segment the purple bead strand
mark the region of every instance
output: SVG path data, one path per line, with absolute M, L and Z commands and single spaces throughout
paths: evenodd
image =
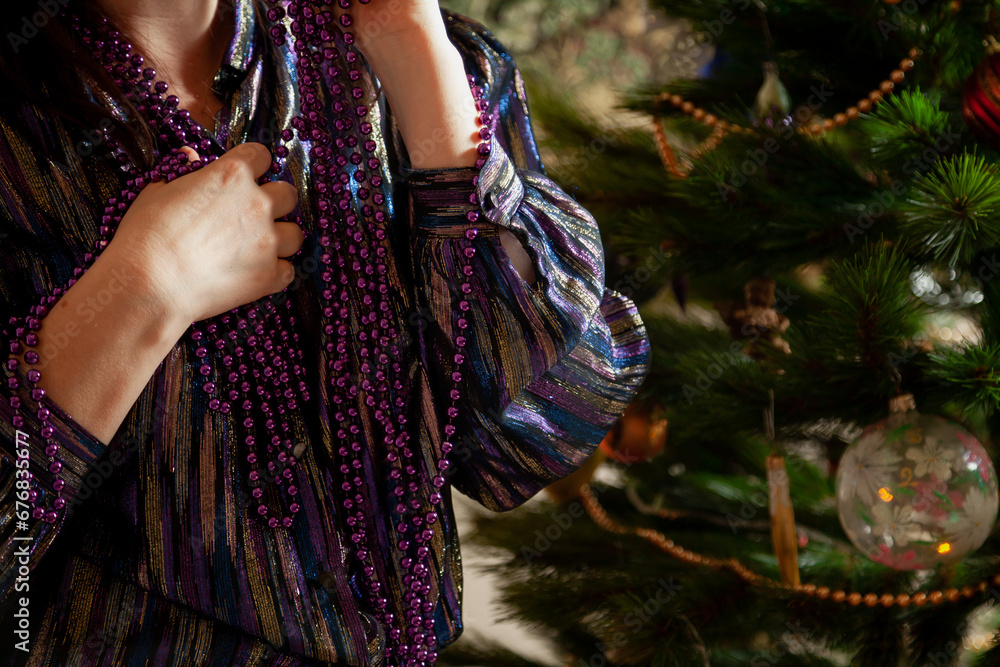
M 337 438 L 343 509 L 354 556 L 365 577 L 368 601 L 388 630 L 387 659 L 393 664 L 415 667 L 434 664 L 437 657 L 429 545 L 443 509 L 442 493 L 460 412 L 472 270 L 478 228 L 478 175 L 473 179 L 467 230 L 453 325 L 454 366 L 440 455 L 429 472 L 413 448 L 405 414 L 410 387 L 403 368 L 388 283 L 389 217 L 376 144 L 365 99 L 363 61 L 355 48 L 349 0 L 337 0 L 341 15 L 329 11 L 329 3 L 306 0 L 271 1 L 269 34 L 278 47 L 289 46 L 296 60 L 301 107 L 274 152 L 279 160 L 289 156 L 287 144 L 296 138 L 310 150 L 324 288 L 321 294 L 328 378 Z M 292 440 L 290 417 L 301 404 L 310 401 L 291 301 L 269 298 L 191 326 L 190 337 L 210 409 L 229 415 L 235 405 L 242 409 L 250 484 L 258 513 L 271 528 L 290 528 L 299 510 L 296 466 L 301 447 Z M 130 204 L 150 181 L 175 179 L 218 159 L 213 142 L 134 49 L 106 19 L 92 28 L 71 14 L 72 25 L 170 151 L 156 167 L 142 175 L 114 139 L 103 137 L 130 178 L 121 195 L 109 201 L 101 220 L 100 237 L 67 284 L 42 299 L 23 320 L 11 319 L 16 335 L 9 348 L 31 364 L 37 363 L 37 332 L 47 311 L 107 246 Z M 405 589 L 403 609 L 393 609 L 384 597 L 373 554 L 379 545 L 368 522 L 361 410 L 369 410 L 379 425 L 394 503 L 393 524 Z M 478 170 L 482 169 L 491 150 L 491 118 L 482 90 L 470 75 L 469 83 L 481 123 Z M 56 479 L 52 504 L 44 505 L 38 488 L 31 489 L 34 517 L 53 524 L 66 503 L 63 478 Z M 62 467 L 47 408 L 37 405 L 51 473 L 57 476 Z M 266 484 L 283 489 L 287 512 L 264 502 Z M 39 371 L 31 368 L 26 374 L 34 401 L 43 399 Z M 16 394 L 20 387 L 17 377 L 9 380 L 13 409 L 26 409 Z M 202 159 L 190 164 L 180 147 L 195 147 Z M 324 82 L 330 93 L 329 109 L 324 108 Z M 17 428 L 26 423 L 19 412 L 13 422 Z M 18 370 L 18 361 L 11 358 L 7 368 Z M 280 173 L 282 166 L 276 159 L 271 172 Z

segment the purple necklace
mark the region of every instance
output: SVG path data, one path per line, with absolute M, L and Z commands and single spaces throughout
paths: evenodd
M 462 376 L 460 370 L 453 372 L 441 456 L 434 471 L 422 471 L 411 445 L 403 409 L 410 383 L 399 363 L 396 327 L 389 303 L 386 259 L 391 249 L 385 229 L 390 220 L 380 186 L 384 183 L 361 82 L 363 61 L 355 47 L 350 14 L 334 15 L 328 2 L 309 0 L 269 0 L 270 38 L 280 48 L 292 37 L 301 110 L 280 136 L 286 144 L 296 137 L 309 147 L 322 268 L 321 304 L 328 357 L 329 392 L 338 429 L 342 504 L 352 553 L 365 577 L 369 602 L 389 632 L 385 654 L 390 663 L 412 667 L 434 664 L 437 656 L 428 543 L 434 535 L 455 427 Z M 259 501 L 254 510 L 271 529 L 291 528 L 299 511 L 296 467 L 303 445 L 292 442 L 289 417 L 310 398 L 302 367 L 303 355 L 288 299 L 279 306 L 272 297 L 196 324 L 190 330 L 209 407 L 225 414 L 237 406 L 249 414 L 242 420 L 252 497 Z M 121 195 L 109 201 L 101 220 L 100 238 L 68 283 L 40 301 L 23 320 L 12 318 L 16 337 L 9 343 L 12 355 L 23 352 L 28 365 L 38 363 L 37 333 L 47 312 L 106 248 L 131 202 L 148 183 L 161 179 L 171 181 L 217 159 L 212 141 L 145 62 L 106 19 L 92 27 L 70 14 L 73 27 L 171 151 L 156 167 L 143 175 L 113 138 L 104 135 L 108 145 L 130 176 Z M 383 449 L 399 520 L 394 526 L 406 590 L 400 621 L 382 593 L 370 547 L 376 545 L 366 514 L 360 410 L 369 409 L 381 427 Z M 52 494 L 46 494 L 34 483 L 28 495 L 34 519 L 54 524 L 67 503 L 49 412 L 40 402 L 46 392 L 37 385 L 42 373 L 34 368 L 25 373 L 47 445 L 48 469 L 56 478 Z M 462 282 L 454 316 L 454 364 L 463 368 L 471 284 Z M 468 78 L 481 123 L 478 169 L 482 169 L 490 152 L 491 116 L 481 88 Z M 272 482 L 285 500 L 269 507 L 264 498 L 266 482 Z M 9 380 L 11 408 L 28 409 L 18 397 L 19 379 Z M 280 173 L 289 148 L 279 144 L 271 173 Z M 181 146 L 195 147 L 203 160 L 189 164 Z M 352 303 L 348 289 L 352 282 L 363 295 L 361 304 Z M 322 103 L 324 82 L 330 92 L 329 117 Z M 349 330 L 352 317 L 361 323 L 354 343 Z M 479 230 L 470 225 L 465 238 L 475 240 Z M 21 429 L 25 419 L 16 413 L 12 425 Z M 466 214 L 471 225 L 479 221 L 477 210 Z M 463 256 L 470 261 L 477 251 L 467 246 Z M 462 275 L 471 276 L 474 270 L 466 260 Z M 336 0 L 340 8 L 348 10 L 352 0 Z M 11 358 L 7 368 L 17 371 L 18 359 Z

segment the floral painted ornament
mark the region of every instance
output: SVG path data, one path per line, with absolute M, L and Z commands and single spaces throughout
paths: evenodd
M 982 545 L 995 525 L 998 509 L 998 482 L 992 461 L 976 438 L 954 422 L 937 416 L 922 415 L 916 411 L 912 395 L 908 394 L 892 399 L 889 418 L 868 427 L 844 453 L 838 469 L 836 491 L 839 519 L 850 541 L 872 560 L 899 570 L 925 569 L 964 557 Z

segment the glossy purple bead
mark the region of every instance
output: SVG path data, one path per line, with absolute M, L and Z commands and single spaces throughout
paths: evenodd
M 279 134 L 285 144 L 299 137 L 312 141 L 316 160 L 312 176 L 317 208 L 324 213 L 317 226 L 324 231 L 322 263 L 324 331 L 330 340 L 326 348 L 334 365 L 329 388 L 332 404 L 340 407 L 337 429 L 359 434 L 358 400 L 372 406 L 384 434 L 389 475 L 401 485 L 392 492 L 402 500 L 402 526 L 432 525 L 439 514 L 425 507 L 441 504 L 442 475 L 429 479 L 406 461 L 413 459 L 403 408 L 408 404 L 397 396 L 394 410 L 384 394 L 391 388 L 400 393 L 407 387 L 389 301 L 387 258 L 391 249 L 384 227 L 387 223 L 380 158 L 364 101 L 359 58 L 348 31 L 334 43 L 331 12 L 316 10 L 312 2 L 289 0 L 286 8 L 276 5 L 266 12 L 270 22 L 281 21 L 286 12 L 294 19 L 295 51 L 300 66 L 299 90 L 303 113 Z M 287 463 L 277 478 L 291 480 L 294 460 L 284 452 L 292 446 L 288 417 L 310 398 L 297 361 L 304 359 L 292 321 L 282 322 L 272 301 L 262 306 L 242 307 L 191 331 L 199 374 L 208 377 L 221 361 L 228 386 L 207 382 L 201 386 L 208 395 L 218 390 L 230 400 L 209 399 L 208 408 L 226 414 L 234 404 L 246 412 L 267 414 L 260 443 L 250 431 L 261 427 L 245 414 L 236 422 L 246 428 L 247 463 L 251 468 L 249 480 L 258 484 L 260 464 Z M 111 136 L 104 139 L 129 176 L 128 189 L 109 201 L 95 249 L 104 250 L 122 217 L 146 183 L 163 178 L 171 180 L 217 159 L 213 144 L 156 74 L 106 20 L 94 29 L 74 20 L 98 58 L 133 99 L 162 141 L 196 146 L 204 159 L 191 165 L 183 155 L 170 154 L 152 171 L 142 175 Z M 403 634 L 368 560 L 367 489 L 361 477 L 347 479 L 345 471 L 343 506 L 351 518 L 351 540 L 359 545 L 354 555 L 362 561 L 371 603 L 389 626 L 386 655 L 409 665 L 432 664 L 436 658 L 428 547 L 433 532 L 425 528 L 414 543 L 404 540 L 398 546 L 412 555 L 401 561 L 413 591 L 407 621 L 412 632 Z M 468 80 L 481 125 L 478 168 L 489 154 L 493 114 L 473 76 Z M 284 485 L 288 513 L 270 510 L 262 503 L 256 508 L 271 529 L 290 528 L 301 505 L 292 501 L 301 491 L 292 483 Z M 462 374 L 455 371 L 448 393 L 453 402 L 444 430 L 446 437 L 454 436 Z M 340 450 L 348 471 L 360 470 L 362 446 L 356 439 Z M 323 110 L 320 71 L 330 75 L 333 105 Z M 367 363 L 361 379 L 351 373 L 352 344 Z M 362 332 L 348 331 L 352 308 L 360 307 L 365 326 Z M 466 336 L 455 336 L 455 365 L 465 364 Z M 285 25 L 275 22 L 269 34 L 279 47 L 286 42 Z M 24 321 L 27 328 L 36 332 L 46 311 L 42 307 Z M 435 463 L 439 472 L 450 468 L 446 455 L 454 448 L 449 441 L 442 446 L 443 459 Z M 35 506 L 32 515 L 53 524 L 57 513 Z M 275 172 L 290 153 L 288 146 L 275 146 Z M 331 136 L 325 112 L 338 112 L 336 136 Z M 61 286 L 41 304 L 46 308 L 57 301 Z M 354 201 L 348 187 L 352 178 L 361 185 Z M 479 221 L 479 210 L 467 211 L 470 224 Z M 477 251 L 467 246 L 461 256 L 472 260 Z M 353 283 L 361 293 L 359 299 L 344 289 Z M 470 227 L 464 236 L 472 242 L 479 230 Z M 344 13 L 339 24 L 349 28 L 354 22 Z M 43 438 L 54 435 L 51 425 L 43 424 Z M 38 363 L 37 353 L 28 350 L 27 363 Z M 467 277 L 475 273 L 468 264 L 458 267 Z M 335 145 L 339 152 L 351 146 L 348 159 L 330 149 Z M 470 324 L 461 316 L 456 324 L 460 332 Z M 471 180 L 472 194 L 478 193 L 478 175 Z M 44 421 L 50 414 L 43 406 L 36 415 Z M 61 510 L 66 501 L 58 497 L 51 506 Z M 54 460 L 49 469 L 57 475 L 62 465 Z M 19 410 L 22 402 L 11 396 L 11 408 Z M 87 252 L 83 259 L 88 267 L 96 255 Z M 463 299 L 456 310 L 469 311 L 469 303 Z M 12 421 L 19 428 L 25 421 L 18 413 Z M 350 9 L 351 0 L 337 0 L 340 7 Z M 21 344 L 11 340 L 12 353 L 20 352 Z M 39 401 L 45 393 L 35 387 L 33 397 Z M 471 284 L 463 283 L 459 289 L 471 294 Z M 53 488 L 60 491 L 65 483 L 57 478 Z M 9 383 L 11 391 L 20 389 L 16 381 Z M 74 270 L 74 280 L 86 270 Z M 50 444 L 45 453 L 57 454 Z M 38 341 L 32 333 L 25 342 Z M 253 496 L 264 496 L 259 486 Z

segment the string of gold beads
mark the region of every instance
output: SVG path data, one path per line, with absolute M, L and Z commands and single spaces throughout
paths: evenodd
M 989 580 L 980 581 L 977 585 L 926 592 L 890 594 L 848 592 L 844 590 L 832 590 L 828 587 L 811 584 L 787 584 L 752 571 L 734 558 L 721 559 L 685 549 L 654 529 L 639 527 L 629 528 L 613 520 L 595 497 L 588 484 L 580 489 L 580 497 L 585 509 L 595 524 L 604 530 L 618 534 L 634 534 L 646 540 L 673 557 L 684 562 L 719 569 L 729 570 L 748 583 L 786 591 L 840 604 L 890 607 L 897 606 L 904 608 L 912 604 L 919 607 L 929 604 L 936 605 L 961 599 L 970 599 L 987 591 L 990 585 L 1000 586 L 1000 574 L 993 575 Z
M 922 53 L 915 46 L 885 80 L 854 105 L 820 122 L 803 124 L 796 129 L 799 133 L 808 136 L 819 137 L 837 127 L 842 127 L 855 120 L 863 113 L 867 113 L 887 96 L 893 93 L 896 86 L 904 81 L 907 73 L 915 66 L 915 61 Z M 653 98 L 656 103 L 669 103 L 693 119 L 713 129 L 713 133 L 691 153 L 690 158 L 695 159 L 706 152 L 714 149 L 727 133 L 755 132 L 754 128 L 746 127 L 721 119 L 678 94 L 665 91 Z M 665 130 L 659 117 L 654 115 L 654 133 L 660 158 L 668 172 L 679 178 L 685 178 L 690 167 L 683 165 L 667 142 Z
M 670 146 L 662 120 L 658 117 L 653 117 L 654 136 L 661 161 L 669 173 L 678 178 L 686 178 L 695 160 L 705 153 L 715 149 L 726 134 L 726 130 L 720 123 L 715 126 L 712 133 L 682 160 L 678 157 Z

